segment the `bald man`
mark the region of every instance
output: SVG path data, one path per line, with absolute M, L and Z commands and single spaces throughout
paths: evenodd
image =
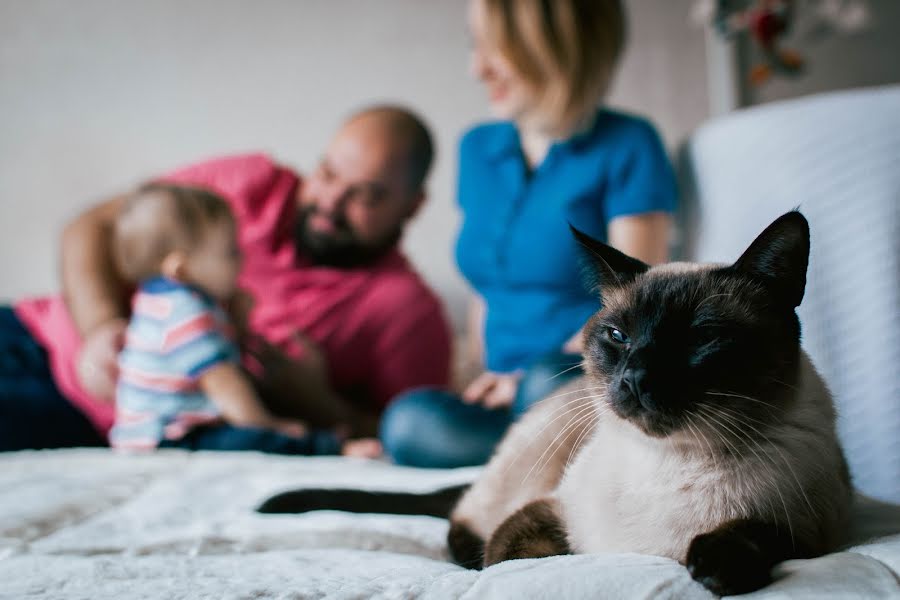
M 374 434 L 380 413 L 393 397 L 410 388 L 448 385 L 451 333 L 439 301 L 412 269 L 398 247 L 405 226 L 425 201 L 424 183 L 432 161 L 432 142 L 426 127 L 415 115 L 400 107 L 378 106 L 356 113 L 339 129 L 316 169 L 305 178 L 261 153 L 206 160 L 155 180 L 204 188 L 223 196 L 236 216 L 243 263 L 238 285 L 244 292 L 229 307 L 236 320 L 246 326 L 244 361 L 273 412 L 307 421 L 314 427 L 344 426 L 360 436 Z M 22 301 L 0 313 L 0 450 L 103 445 L 113 420 L 117 354 L 122 344 L 134 284 L 121 277 L 110 254 L 111 230 L 127 194 L 92 207 L 67 226 L 62 237 L 62 296 Z M 28 360 L 1 360 L 11 354 Z

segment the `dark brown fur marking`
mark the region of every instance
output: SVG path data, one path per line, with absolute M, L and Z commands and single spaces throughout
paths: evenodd
M 506 519 L 491 536 L 485 550 L 484 565 L 488 566 L 507 560 L 526 558 L 539 558 L 570 553 L 565 529 L 556 509 L 556 504 L 549 500 L 539 500 L 530 503 Z
M 812 554 L 807 549 L 796 547 L 787 531 L 773 524 L 755 520 L 740 519 L 726 523 L 711 532 L 697 536 L 690 545 L 686 559 L 686 565 L 693 578 L 715 593 L 722 595 L 742 594 L 761 588 L 771 582 L 771 570 L 774 565 L 788 558 L 805 558 Z
M 448 537 L 448 544 L 452 560 L 461 566 L 472 569 L 481 569 L 484 555 L 484 541 L 463 522 L 451 521 Z

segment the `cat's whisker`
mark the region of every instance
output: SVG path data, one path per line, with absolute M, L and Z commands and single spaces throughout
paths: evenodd
M 542 426 L 540 430 L 532 438 L 504 470 L 504 474 L 516 463 L 525 450 L 529 449 L 553 423 L 573 412 L 577 412 L 582 408 L 580 404 L 573 407 L 572 405 L 587 399 L 593 400 L 595 396 L 590 395 L 586 396 L 567 400 L 561 406 L 557 407 L 548 415 L 548 419 L 550 416 L 557 415 Z M 587 390 L 580 390 L 582 393 Z
M 711 422 L 709 414 L 704 415 L 699 412 L 694 414 L 701 420 L 709 431 L 715 434 L 719 441 L 724 446 L 726 451 L 731 454 L 733 458 L 740 459 L 743 455 L 738 448 L 729 441 L 721 430 L 721 427 L 717 427 Z M 701 411 L 705 413 L 707 411 L 703 411 L 704 407 L 700 406 Z
M 571 449 L 567 458 L 567 462 L 572 452 L 586 432 L 590 431 L 592 425 L 583 425 L 587 422 L 590 422 L 597 418 L 596 411 L 596 405 L 592 403 L 588 406 L 588 411 L 583 411 L 576 417 L 576 421 L 564 438 L 560 440 L 556 447 L 543 463 L 538 466 L 537 472 L 539 473 L 550 464 L 556 454 L 567 442 L 574 431 L 581 429 Z
M 729 442 L 721 427 L 716 427 L 710 424 L 709 420 L 698 413 L 694 413 L 698 418 L 703 421 L 709 431 L 714 434 L 725 447 L 729 448 L 736 460 L 743 459 L 743 454 Z M 778 521 L 777 510 L 772 500 L 767 500 L 765 505 L 771 514 L 773 522 L 777 525 Z M 779 491 L 779 495 L 789 523 L 789 530 L 793 541 L 793 532 L 790 523 L 790 519 L 786 504 Z M 777 472 L 777 467 L 770 459 L 770 464 L 774 465 Z M 707 417 L 712 417 L 708 413 Z M 775 484 L 777 487 L 777 480 Z
M 720 396 L 731 397 L 738 398 L 759 403 L 765 405 L 774 409 L 778 407 L 770 403 L 761 400 L 757 398 L 747 396 L 730 392 L 710 391 L 706 391 L 703 393 L 707 395 Z
M 600 386 L 589 386 L 544 399 L 533 404 L 532 407 L 545 401 L 576 393 L 583 393 L 589 390 L 595 390 L 597 393 L 578 398 L 566 400 L 562 405 L 553 409 L 549 415 L 547 415 L 548 418 L 571 406 L 573 403 L 588 399 L 593 400 L 599 399 L 607 386 L 604 385 Z M 536 440 L 540 439 L 541 434 L 557 420 L 562 416 L 571 412 L 571 410 L 567 410 L 562 414 L 557 416 L 543 425 L 536 435 L 527 443 L 523 450 L 529 448 Z M 518 460 L 518 457 L 513 460 L 513 464 Z M 507 471 L 512 465 L 512 464 L 507 467 Z
M 566 373 L 578 368 L 582 367 L 582 362 L 578 362 L 578 363 L 561 371 L 550 377 L 545 380 L 546 383 Z
M 738 398 L 760 404 L 766 407 L 766 411 L 773 420 L 778 421 L 780 418 L 777 413 L 778 409 L 775 405 L 756 398 L 731 392 L 705 391 L 704 395 Z M 714 407 L 719 409 L 719 406 Z
M 771 381 L 779 384 L 786 387 L 791 390 L 799 393 L 801 389 L 796 386 L 787 383 L 771 376 L 767 376 L 766 378 Z
M 583 438 L 592 433 L 598 421 L 605 414 L 604 410 L 597 414 L 596 409 L 594 413 L 592 416 L 591 414 L 592 422 L 584 428 L 570 450 L 566 460 L 563 472 L 565 473 L 568 469 L 571 461 L 579 448 Z
M 599 398 L 599 394 L 593 393 L 589 393 L 588 395 L 577 398 L 567 400 L 560 406 L 553 409 L 547 417 L 553 416 L 563 409 L 570 407 L 574 403 L 589 399 L 592 400 Z M 537 439 L 543 431 L 553 423 L 557 419 L 553 419 L 546 423 L 534 438 Z M 588 391 L 588 389 L 582 389 L 578 391 L 583 394 Z
M 713 462 L 715 471 L 719 471 L 718 461 L 716 457 L 716 453 L 702 431 L 691 423 L 687 421 L 686 425 L 687 425 L 698 444 L 702 443 L 709 451 L 709 455 Z M 689 417 L 695 414 L 689 411 Z
M 738 448 L 728 441 L 728 437 L 723 429 L 727 430 L 728 434 L 735 435 L 733 431 L 725 427 L 716 419 L 709 408 L 701 406 L 701 411 L 706 414 L 707 419 L 698 413 L 696 414 L 707 426 L 731 452 L 736 460 L 742 460 L 744 455 Z M 793 532 L 786 503 L 777 486 L 776 489 L 780 498 L 789 522 L 789 528 L 793 541 Z M 773 522 L 778 523 L 777 512 L 773 503 L 767 500 L 766 505 L 773 516 Z M 778 471 L 773 459 L 764 453 L 765 457 L 770 465 Z M 765 462 L 762 457 L 753 451 L 755 457 L 762 462 Z M 718 426 L 710 425 L 710 420 Z
M 730 422 L 724 413 L 713 414 L 712 408 L 704 412 L 711 420 L 730 432 L 738 439 L 742 438 L 739 425 L 732 420 Z M 760 462 L 765 462 L 763 457 L 767 458 L 769 463 L 776 471 L 780 470 L 772 457 L 768 455 L 762 447 L 748 435 L 743 438 L 749 440 L 758 446 L 763 455 L 758 454 L 755 449 L 748 445 L 746 446 Z M 773 487 L 780 499 L 784 509 L 792 544 L 794 544 L 794 536 L 792 523 L 786 501 L 776 481 Z M 737 431 L 730 428 L 729 423 L 737 428 Z M 724 422 L 717 417 L 721 417 L 725 422 Z
M 810 516 L 814 515 L 815 511 L 793 468 L 779 447 L 766 435 L 761 431 L 749 423 L 745 422 L 742 424 L 751 429 L 764 439 L 770 447 L 776 451 L 783 462 L 790 472 L 796 484 L 797 490 L 803 497 L 809 511 Z M 742 415 L 729 411 L 734 417 L 736 421 L 745 417 Z
M 609 386 L 603 385 L 593 385 L 557 394 L 543 398 L 531 404 L 531 407 L 539 405 L 551 400 L 578 393 L 583 393 L 589 391 L 600 391 L 604 390 Z
M 524 483 L 535 468 L 542 463 L 542 460 L 548 451 L 556 445 L 556 449 L 543 465 L 538 468 L 538 473 L 548 464 L 557 450 L 567 441 L 571 434 L 571 432 L 576 430 L 581 425 L 585 418 L 594 418 L 598 419 L 608 410 L 604 407 L 599 406 L 594 402 L 590 402 L 581 410 L 577 411 L 576 415 L 572 417 L 550 443 L 532 467 L 532 468 L 522 481 Z M 566 436 L 561 441 L 560 438 L 564 435 Z
M 714 411 L 727 411 L 735 416 L 739 416 L 743 419 L 756 423 L 762 426 L 767 426 L 770 424 L 761 420 L 742 414 L 738 413 L 732 408 L 725 406 L 717 405 L 713 406 L 707 405 L 707 409 L 708 408 Z
M 769 461 L 770 466 L 771 465 L 775 472 L 782 472 L 778 466 L 775 462 L 773 458 L 764 450 L 760 444 L 751 438 L 748 438 L 752 440 Z M 767 504 L 774 517 L 776 512 L 772 503 L 770 500 Z M 779 496 L 781 496 L 778 486 L 778 481 L 776 480 L 773 485 L 778 493 Z M 722 411 L 726 407 L 716 407 L 717 411 Z M 766 440 L 771 444 L 767 437 L 757 430 L 757 433 L 766 437 Z M 777 524 L 777 517 L 772 520 Z M 783 497 L 781 502 L 784 503 Z M 726 417 L 722 413 L 721 416 Z M 737 419 L 732 419 L 733 422 Z M 730 412 L 734 415 L 734 414 L 731 410 Z M 735 415 L 736 416 L 743 416 L 741 415 Z M 793 536 L 792 539 L 793 542 Z
M 556 443 L 563 434 L 567 434 L 565 440 L 574 431 L 578 424 L 579 419 L 585 414 L 593 409 L 594 402 L 590 402 L 585 406 L 581 406 L 574 416 L 567 422 L 566 426 L 561 429 L 554 438 L 547 446 L 523 478 L 521 484 L 526 482 L 534 471 L 537 465 L 541 463 L 544 457 Z

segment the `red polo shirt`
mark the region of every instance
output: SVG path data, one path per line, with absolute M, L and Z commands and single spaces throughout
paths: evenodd
M 450 332 L 441 304 L 397 249 L 367 268 L 339 269 L 312 265 L 305 257 L 298 255 L 293 241 L 298 175 L 262 154 L 218 158 L 186 168 L 162 178 L 167 182 L 206 187 L 229 201 L 238 223 L 239 241 L 245 258 L 238 284 L 253 295 L 256 303 L 250 317 L 250 328 L 290 354 L 300 354 L 293 333 L 301 332 L 320 345 L 328 362 L 330 379 L 337 392 L 366 398 L 374 407 L 383 408 L 397 393 L 420 386 L 446 386 L 449 380 Z M 52 374 L 60 390 L 105 434 L 113 422 L 113 404 L 94 399 L 80 387 L 74 367 L 82 342 L 60 296 L 21 301 L 14 309 L 26 327 L 48 352 Z

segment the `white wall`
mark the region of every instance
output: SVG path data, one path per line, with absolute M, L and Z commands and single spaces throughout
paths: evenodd
M 94 202 L 181 163 L 222 153 L 262 149 L 304 171 L 312 166 L 343 116 L 365 103 L 387 100 L 404 102 L 424 114 L 431 124 L 439 146 L 438 162 L 430 186 L 432 200 L 409 232 L 406 247 L 421 271 L 447 301 L 456 320 L 461 317 L 465 287 L 452 262 L 452 245 L 458 223 L 454 202 L 455 145 L 459 134 L 468 124 L 488 116 L 481 89 L 467 76 L 468 48 L 463 0 L 78 0 L 1 0 L 0 5 L 0 300 L 56 290 L 57 236 L 64 222 Z M 653 116 L 672 145 L 707 115 L 702 32 L 687 24 L 689 1 L 630 0 L 632 41 L 612 94 L 611 103 Z

